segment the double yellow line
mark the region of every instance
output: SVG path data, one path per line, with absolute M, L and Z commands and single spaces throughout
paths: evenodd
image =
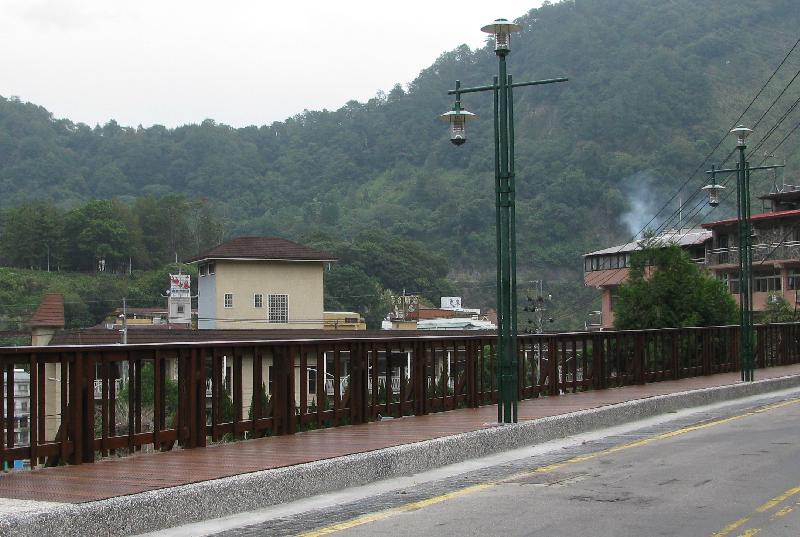
M 662 440 L 713 427 L 772 410 L 800 403 L 800 398 L 764 406 L 748 412 L 730 417 L 683 428 L 592 453 L 578 456 L 563 461 L 516 474 L 499 480 L 494 480 L 470 486 L 423 500 L 412 502 L 393 508 L 361 516 L 339 523 L 320 528 L 301 534 L 300 537 L 317 537 L 386 519 L 397 514 L 416 510 L 438 504 L 453 499 L 492 488 L 502 483 L 553 471 L 570 465 L 595 459 L 607 455 L 649 445 Z M 800 493 L 800 487 L 790 490 L 758 508 L 766 510 L 771 509 L 770 505 L 775 506 L 796 494 Z M 749 517 L 735 521 L 711 536 L 722 537 L 726 536 L 749 521 Z M 747 537 L 756 533 L 750 533 Z
M 741 518 L 729 524 L 719 531 L 711 535 L 711 537 L 724 537 L 751 521 L 754 516 L 768 512 L 783 503 L 787 500 L 792 499 L 800 493 L 800 486 L 788 489 L 788 490 L 756 508 L 754 512 L 751 516 Z M 786 506 L 777 511 L 770 517 L 770 521 L 774 521 L 787 515 L 795 510 L 795 506 Z M 738 535 L 738 537 L 752 537 L 761 531 L 761 528 L 751 528 Z

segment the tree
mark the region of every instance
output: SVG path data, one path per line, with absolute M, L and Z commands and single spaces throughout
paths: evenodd
M 615 305 L 615 327 L 619 329 L 642 329 L 672 327 L 724 325 L 735 321 L 738 309 L 734 300 L 728 292 L 723 282 L 707 274 L 689 258 L 688 254 L 675 244 L 664 245 L 650 239 L 643 250 L 632 254 L 628 280 L 619 287 L 619 297 Z
M 797 320 L 797 313 L 782 296 L 775 294 L 770 295 L 765 309 L 758 317 L 758 322 L 769 323 L 792 322 Z

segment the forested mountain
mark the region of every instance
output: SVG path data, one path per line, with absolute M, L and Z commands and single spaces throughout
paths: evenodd
M 465 46 L 444 54 L 415 79 L 363 103 L 352 101 L 336 111 L 310 111 L 270 125 L 234 129 L 210 120 L 173 129 L 123 127 L 114 122 L 94 127 L 54 118 L 45 108 L 11 98 L 0 98 L 0 204 L 9 208 L 31 199 L 51 201 L 67 209 L 97 197 L 130 201 L 143 195 L 181 194 L 190 199 L 207 198 L 227 225 L 227 235 L 258 234 L 348 243 L 363 233 L 378 229 L 391 236 L 420 241 L 447 258 L 457 291 L 487 306 L 492 293 L 494 237 L 493 161 L 490 119 L 471 123 L 468 144 L 453 148 L 437 115 L 453 106 L 446 93 L 458 78 L 466 85 L 488 84 L 497 69 L 491 45 L 474 51 Z M 727 2 L 715 0 L 578 0 L 546 5 L 519 18 L 525 31 L 513 39 L 509 67 L 515 81 L 566 76 L 570 82 L 515 91 L 518 256 L 521 281 L 544 278 L 573 298 L 580 290 L 581 254 L 630 237 L 622 216 L 638 201 L 654 213 L 703 161 L 799 37 L 800 13 L 794 0 Z M 799 52 L 792 56 L 742 120 L 752 126 L 798 70 Z M 795 175 L 800 166 L 796 137 L 783 145 L 777 158 L 788 158 L 787 175 Z M 464 98 L 466 108 L 491 119 L 491 97 L 472 93 Z M 762 119 L 753 138 L 764 136 L 789 105 L 779 104 Z M 700 173 L 685 188 L 684 199 L 705 183 Z M 792 116 L 773 136 L 777 142 L 798 120 Z M 734 143 L 728 139 L 713 157 L 720 162 Z M 800 95 L 800 88 L 791 86 L 783 98 L 790 102 Z M 754 178 L 754 194 L 772 180 Z

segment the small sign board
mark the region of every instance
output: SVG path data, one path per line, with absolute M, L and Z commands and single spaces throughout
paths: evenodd
M 179 275 L 170 274 L 170 297 L 190 297 L 191 289 L 191 278 L 189 274 L 177 274 Z

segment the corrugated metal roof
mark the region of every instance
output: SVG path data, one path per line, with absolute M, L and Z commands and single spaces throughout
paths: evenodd
M 693 228 L 686 230 L 670 230 L 657 236 L 657 240 L 665 244 L 671 243 L 675 243 L 681 246 L 690 246 L 703 244 L 712 237 L 711 231 L 703 229 Z M 585 254 L 584 257 L 588 256 L 608 254 L 625 253 L 636 251 L 641 249 L 641 240 L 611 247 Z

